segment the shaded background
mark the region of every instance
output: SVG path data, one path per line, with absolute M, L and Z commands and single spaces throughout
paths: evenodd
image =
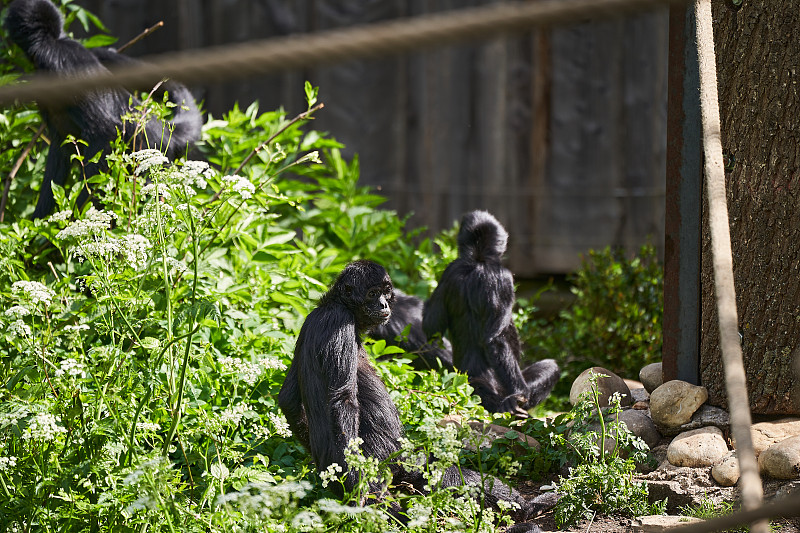
M 490 209 L 510 232 L 507 266 L 520 278 L 569 272 L 579 265 L 580 253 L 613 244 L 632 250 L 649 241 L 663 254 L 666 130 L 668 19 L 666 9 L 630 18 L 532 30 L 528 35 L 432 49 L 421 53 L 361 61 L 193 87 L 208 112 L 218 117 L 238 101 L 243 108 L 257 100 L 263 111 L 283 107 L 291 116 L 306 109 L 302 87 L 305 79 L 320 87 L 320 100 L 326 104 L 312 127 L 329 133 L 347 146 L 346 154 L 360 156 L 363 184 L 374 186 L 389 199 L 385 206 L 411 216 L 410 227 L 425 226 L 433 232 L 448 228 L 466 211 L 477 208 Z M 76 0 L 97 14 L 122 44 L 161 19 L 166 26 L 127 51 L 139 56 L 336 28 L 485 4 L 490 1 L 379 0 Z

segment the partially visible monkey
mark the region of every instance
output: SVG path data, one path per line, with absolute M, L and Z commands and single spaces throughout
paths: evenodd
M 447 370 L 453 370 L 453 360 L 451 343 L 446 339 L 442 338 L 429 341 L 422 328 L 422 321 L 424 302 L 418 297 L 406 294 L 396 288 L 391 318 L 384 324 L 376 326 L 368 335 L 374 339 L 386 341 L 387 344 L 397 346 L 409 353 L 416 354 L 416 358 L 411 363 L 415 369 L 420 370 L 443 368 Z M 390 358 L 392 356 L 385 356 L 380 359 Z
M 363 336 L 390 319 L 395 297 L 390 277 L 382 266 L 370 261 L 360 260 L 348 265 L 304 322 L 298 337 L 292 362 L 278 396 L 278 402 L 294 434 L 311 453 L 318 471 L 325 471 L 330 464 L 346 465 L 344 451 L 349 442 L 359 436 L 364 441 L 360 449 L 364 455 L 382 461 L 391 457 L 400 450 L 400 441 L 404 433 L 396 408 L 383 382 L 371 362 L 362 344 Z M 494 506 L 500 499 L 520 504 L 520 511 L 515 514 L 523 520 L 552 505 L 538 500 L 527 501 L 516 491 L 496 479 L 483 477 L 477 472 L 452 466 L 445 471 L 442 478 L 442 486 L 476 485 L 487 503 Z M 426 481 L 419 472 L 409 472 L 396 463 L 391 466 L 395 482 L 405 481 L 423 492 Z M 358 480 L 357 473 L 351 470 L 346 473 L 344 488 L 351 491 Z M 536 525 L 529 524 L 516 530 L 535 532 L 540 531 Z M 381 487 L 373 486 L 371 490 L 378 493 Z
M 517 331 L 511 318 L 515 297 L 512 273 L 502 265 L 501 259 L 506 249 L 508 234 L 501 224 L 487 211 L 473 211 L 463 216 L 458 235 L 458 258 L 448 265 L 424 309 L 423 328 L 426 335 L 445 334 L 452 341 L 454 366 L 468 375 L 472 386 L 487 410 L 494 412 L 509 412 L 525 417 L 525 410 L 543 401 L 552 390 L 559 377 L 559 370 L 555 360 L 547 359 L 534 363 L 524 369 L 520 368 L 521 347 Z
M 74 146 L 61 144 L 70 136 L 86 141 L 84 179 L 88 179 L 106 168 L 105 157 L 119 129 L 134 150 L 149 147 L 159 148 L 171 159 L 185 152 L 188 146 L 199 138 L 203 120 L 192 95 L 184 85 L 173 81 L 167 81 L 160 92 L 167 92 L 170 101 L 176 104 L 174 118 L 167 123 L 151 116 L 140 130 L 134 122 L 123 120 L 123 116 L 140 103 L 129 91 L 120 88 L 94 90 L 74 99 L 70 103 L 61 105 L 39 105 L 51 140 L 39 196 L 33 217 L 42 218 L 51 213 L 55 205 L 51 183 L 63 186 L 69 173 Z M 78 42 L 64 35 L 62 13 L 48 0 L 14 0 L 9 6 L 4 24 L 9 36 L 28 56 L 38 70 L 63 75 L 75 75 L 105 71 L 107 66 L 136 62 L 110 48 L 87 49 Z M 89 198 L 88 184 L 84 184 L 78 201 L 81 206 Z M 100 151 L 104 155 L 95 163 L 88 160 Z

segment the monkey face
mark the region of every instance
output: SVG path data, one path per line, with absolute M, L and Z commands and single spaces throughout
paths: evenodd
M 365 326 L 370 327 L 374 327 L 386 323 L 389 319 L 391 315 L 391 307 L 394 300 L 394 293 L 392 285 L 387 276 L 383 283 L 369 288 L 366 293 L 362 301 L 362 314 Z

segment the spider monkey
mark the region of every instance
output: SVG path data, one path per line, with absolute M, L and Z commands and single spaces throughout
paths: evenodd
M 331 464 L 345 465 L 344 449 L 353 438 L 360 437 L 363 441 L 361 452 L 382 461 L 390 458 L 400 450 L 400 441 L 404 433 L 397 409 L 362 344 L 363 336 L 390 319 L 396 296 L 390 277 L 382 266 L 371 261 L 361 260 L 349 264 L 304 321 L 295 346 L 294 357 L 278 396 L 278 402 L 294 434 L 310 452 L 319 472 L 325 471 Z M 523 520 L 549 506 L 538 499 L 527 501 L 516 491 L 496 479 L 483 477 L 477 472 L 452 466 L 442 476 L 442 486 L 474 485 L 482 488 L 483 497 L 488 504 L 496 505 L 499 499 L 519 503 L 520 511 L 516 514 Z M 426 482 L 421 474 L 408 471 L 394 463 L 391 468 L 395 481 L 405 481 L 421 492 Z M 350 470 L 338 492 L 352 489 L 358 481 L 357 473 Z M 515 531 L 538 532 L 539 527 L 524 522 Z M 380 493 L 381 487 L 371 486 L 371 492 Z
M 160 148 L 170 160 L 185 152 L 188 146 L 199 138 L 202 118 L 194 98 L 185 86 L 174 81 L 166 81 L 156 94 L 162 95 L 166 92 L 170 101 L 175 104 L 174 118 L 166 122 L 158 118 L 149 118 L 142 128 L 121 117 L 141 102 L 127 90 L 120 88 L 94 90 L 63 104 L 41 104 L 40 109 L 47 128 L 50 144 L 43 178 L 33 218 L 42 218 L 50 214 L 55 206 L 52 183 L 64 186 L 68 175 L 74 148 L 63 143 L 71 136 L 84 140 L 87 144 L 83 152 L 86 157 L 84 183 L 77 203 L 82 206 L 91 195 L 87 180 L 107 168 L 105 157 L 119 130 L 134 150 L 149 147 Z M 109 48 L 88 49 L 64 34 L 62 13 L 48 0 L 14 0 L 8 7 L 5 25 L 9 38 L 22 49 L 38 70 L 61 75 L 77 75 L 106 71 L 107 67 L 129 64 L 136 61 Z M 103 154 L 97 162 L 90 161 L 99 151 Z
M 452 343 L 454 366 L 468 374 L 470 382 L 485 408 L 492 412 L 511 412 L 518 416 L 528 416 L 525 410 L 545 400 L 559 378 L 559 368 L 554 360 L 548 359 L 536 362 L 525 368 L 520 369 L 521 346 L 517 330 L 512 321 L 512 312 L 515 299 L 512 273 L 500 263 L 506 248 L 508 233 L 496 218 L 486 211 L 473 211 L 463 216 L 457 238 L 458 258 L 448 265 L 424 309 L 423 328 L 426 335 L 447 334 Z

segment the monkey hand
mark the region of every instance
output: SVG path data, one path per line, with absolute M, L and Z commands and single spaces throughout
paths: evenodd
M 499 412 L 508 412 L 518 418 L 527 418 L 529 415 L 525 408 L 527 407 L 528 401 L 527 397 L 521 394 L 513 394 L 505 397 L 500 405 Z

